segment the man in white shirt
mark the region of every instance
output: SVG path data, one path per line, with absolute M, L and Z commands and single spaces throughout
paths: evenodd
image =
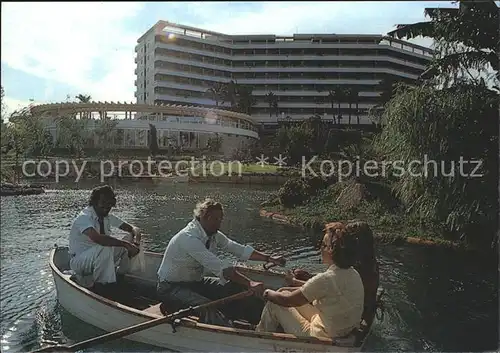
M 69 237 L 69 245 L 70 267 L 76 274 L 77 281 L 83 285 L 91 288 L 99 294 L 107 296 L 116 291 L 117 274 L 125 274 L 129 268 L 129 258 L 138 254 L 139 250 L 137 245 L 140 241 L 141 235 L 138 228 L 127 223 L 109 212 L 116 204 L 116 198 L 111 186 L 105 185 L 92 190 L 88 206 L 80 212 L 72 224 Z M 111 236 L 111 227 L 117 228 L 130 233 L 121 240 Z M 118 271 L 114 268 L 118 264 Z
M 165 251 L 158 273 L 158 281 L 157 292 L 164 305 L 171 311 L 199 305 L 243 291 L 245 287 L 253 290 L 255 294 L 260 295 L 264 291 L 263 283 L 252 281 L 237 271 L 235 267 L 226 263 L 215 255 L 217 248 L 224 250 L 236 256 L 241 260 L 249 260 L 270 262 L 283 266 L 287 262 L 282 256 L 274 257 L 260 252 L 247 245 L 242 245 L 228 238 L 219 230 L 223 217 L 223 209 L 220 203 L 208 199 L 197 205 L 194 211 L 194 219 L 171 239 Z M 233 319 L 241 319 L 245 318 L 252 323 L 258 323 L 264 303 L 258 298 L 252 297 L 247 299 L 244 305 L 240 302 L 229 303 L 221 308 L 208 309 L 198 313 L 200 317 L 200 322 L 225 326 L 232 326 L 229 317 Z M 217 277 L 204 277 L 205 271 Z M 246 312 L 241 312 L 244 306 Z

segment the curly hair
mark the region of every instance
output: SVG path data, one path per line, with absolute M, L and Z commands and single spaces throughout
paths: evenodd
M 97 206 L 97 204 L 101 197 L 104 196 L 106 197 L 113 202 L 113 207 L 116 203 L 116 196 L 111 186 L 107 185 L 103 185 L 95 188 L 92 191 L 88 202 L 89 206 Z
M 357 242 L 355 238 L 348 236 L 349 235 L 344 224 L 340 222 L 333 222 L 325 225 L 325 232 L 330 235 L 330 246 L 332 250 L 332 260 L 339 268 L 346 269 L 355 265 L 357 258 Z

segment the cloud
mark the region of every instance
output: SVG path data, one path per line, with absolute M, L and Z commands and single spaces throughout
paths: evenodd
M 424 20 L 424 7 L 449 6 L 449 3 L 375 2 L 298 2 L 224 3 L 220 2 L 180 3 L 117 3 L 113 2 L 77 3 L 42 3 L 2 3 L 2 21 L 1 60 L 10 67 L 45 80 L 45 88 L 35 96 L 47 101 L 62 82 L 75 88 L 71 94 L 90 94 L 94 100 L 121 101 L 134 101 L 135 60 L 135 47 L 138 37 L 159 19 L 230 34 L 266 34 L 289 35 L 295 33 L 332 33 L 383 34 L 392 29 L 396 23 L 411 23 Z M 417 39 L 411 41 L 428 46 L 433 42 L 428 39 Z M 5 87 L 8 95 L 9 88 Z
M 190 17 L 196 19 L 196 24 L 189 20 L 185 23 L 197 27 L 227 34 L 265 34 L 288 35 L 295 33 L 327 33 L 350 34 L 384 34 L 395 28 L 395 24 L 406 23 L 413 23 L 425 20 L 424 13 L 424 7 L 443 7 L 454 6 L 451 2 L 447 3 L 439 2 L 423 2 L 419 3 L 403 2 L 339 2 L 296 2 L 286 3 L 280 2 L 260 3 L 259 6 L 248 11 L 241 8 L 233 9 L 226 4 L 205 2 L 193 4 L 187 11 Z M 431 39 L 418 38 L 411 41 L 416 43 L 428 46 L 432 43 Z M 224 20 L 219 19 L 223 16 Z
M 43 101 L 38 101 L 22 100 L 16 99 L 6 96 L 5 98 L 4 96 L 5 111 L 5 115 L 6 117 L 10 115 L 12 113 L 17 110 L 20 110 L 30 105 L 31 104 L 35 104 L 35 105 L 39 104 L 48 103 Z
M 2 40 L 1 45 L 3 62 L 13 68 L 47 80 L 46 91 L 39 93 L 47 98 L 53 88 L 51 82 L 62 82 L 70 85 L 84 93 L 91 94 L 94 99 L 109 100 L 134 100 L 134 81 L 135 77 L 134 48 L 138 37 L 136 33 L 127 30 L 126 21 L 134 17 L 143 5 L 139 3 L 3 3 L 2 8 Z M 94 64 L 101 67 L 102 77 L 91 79 Z

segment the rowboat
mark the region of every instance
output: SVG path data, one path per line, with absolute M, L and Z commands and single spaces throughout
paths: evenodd
M 256 333 L 242 321 L 237 328 L 232 328 L 199 323 L 196 317 L 190 316 L 177 320 L 173 323 L 166 323 L 129 335 L 126 339 L 151 345 L 174 351 L 225 352 L 340 352 L 361 351 L 365 341 L 371 330 L 371 325 L 362 325 L 358 331 L 346 337 L 338 339 L 306 338 L 283 333 Z M 125 276 L 125 283 L 135 295 L 132 299 L 121 302 L 114 301 L 101 296 L 80 285 L 73 280 L 69 265 L 68 247 L 56 247 L 50 253 L 50 266 L 55 283 L 59 303 L 71 314 L 84 322 L 108 332 L 114 331 L 164 316 L 160 310 L 160 302 L 155 299 L 156 274 L 162 259 L 162 253 L 145 252 L 145 272 L 131 272 Z M 244 274 L 254 280 L 263 282 L 267 288 L 277 289 L 285 285 L 284 274 L 245 267 L 238 267 Z

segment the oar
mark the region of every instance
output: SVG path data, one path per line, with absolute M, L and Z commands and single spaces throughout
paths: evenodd
M 204 304 L 193 307 L 190 307 L 157 319 L 151 320 L 125 328 L 109 333 L 90 339 L 68 346 L 61 345 L 49 346 L 35 351 L 32 353 L 41 352 L 52 352 L 56 351 L 73 352 L 87 348 L 93 345 L 102 343 L 127 336 L 140 331 L 145 330 L 158 325 L 169 322 L 182 317 L 189 315 L 198 310 L 223 304 L 232 301 L 244 298 L 253 294 L 251 290 L 240 293 L 217 300 Z
M 318 251 L 313 252 L 315 253 L 298 254 L 290 257 L 286 260 L 288 261 L 299 260 L 297 259 L 307 258 L 312 256 L 316 256 L 320 254 L 320 252 Z M 277 266 L 277 264 L 270 262 L 263 264 L 263 267 L 265 271 L 269 271 L 272 268 Z

